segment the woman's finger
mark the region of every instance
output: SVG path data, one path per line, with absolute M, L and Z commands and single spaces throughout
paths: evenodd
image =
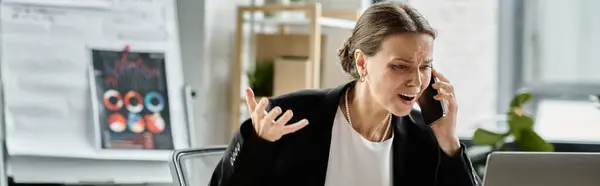
M 443 101 L 448 108 L 454 108 L 456 107 L 454 94 L 452 93 L 441 93 L 435 96 L 434 95 L 434 99 L 441 101 Z
M 262 121 L 263 125 L 268 124 L 272 124 L 276 117 L 280 115 L 282 111 L 280 107 L 275 107 L 266 115 L 262 119 Z
M 252 112 L 251 114 L 251 118 L 253 122 L 254 127 L 257 133 L 260 135 L 262 134 L 262 119 L 266 113 L 265 114 L 265 109 L 268 103 L 268 100 L 264 100 L 266 99 L 264 97 L 258 104 Z
M 440 89 L 444 91 L 442 92 L 449 93 L 454 93 L 454 88 L 452 84 L 445 82 L 442 81 L 432 84 L 432 87 L 435 89 L 440 90 Z
M 268 99 L 264 98 L 262 98 L 256 107 L 254 111 L 257 117 L 256 119 L 259 121 L 263 118 L 265 114 L 265 110 L 268 104 Z
M 250 115 L 254 128 L 257 133 L 259 132 L 259 125 L 260 119 L 258 119 L 259 116 L 254 112 L 256 109 L 257 104 L 254 95 L 253 90 L 249 87 L 247 88 L 246 89 L 246 101 Z
M 293 124 L 287 125 L 285 125 L 283 129 L 283 133 L 281 134 L 285 135 L 288 134 L 293 133 L 303 128 L 309 124 L 308 120 L 304 119 L 300 121 Z
M 434 76 L 435 77 L 437 78 L 442 82 L 450 83 L 450 81 L 442 74 L 436 70 L 434 69 L 432 69 L 432 72 Z
M 252 89 L 248 87 L 247 89 L 246 87 L 246 100 L 249 111 L 252 112 L 254 111 L 256 106 L 257 106 L 257 103 L 255 99 L 254 94 Z
M 275 125 L 279 125 L 282 126 L 286 124 L 293 116 L 293 112 L 291 110 L 287 110 L 275 123 Z
M 452 93 L 440 93 L 436 95 L 435 94 L 434 99 L 439 100 L 440 100 L 440 101 L 445 99 L 448 100 L 453 99 L 453 97 L 454 97 Z

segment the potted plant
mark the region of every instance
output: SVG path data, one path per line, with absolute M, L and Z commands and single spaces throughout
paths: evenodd
M 268 59 L 270 60 L 265 60 L 257 61 L 254 70 L 247 73 L 249 81 L 250 87 L 254 90 L 255 96 L 260 97 L 268 97 L 272 95 L 273 89 L 274 64 L 274 60 Z
M 525 113 L 522 108 L 524 105 L 532 99 L 532 93 L 522 93 L 515 96 L 510 103 L 510 107 L 506 115 L 507 119 L 506 123 L 507 125 L 508 131 L 504 132 L 495 132 L 480 128 L 476 130 L 473 136 L 473 142 L 474 146 L 488 146 L 490 150 L 485 151 L 472 156 L 471 158 L 472 162 L 475 167 L 484 167 L 487 160 L 487 156 L 494 151 L 532 151 L 543 152 L 554 151 L 554 148 L 552 144 L 547 142 L 534 131 L 534 122 L 532 118 Z M 483 176 L 483 172 L 479 172 L 480 176 Z

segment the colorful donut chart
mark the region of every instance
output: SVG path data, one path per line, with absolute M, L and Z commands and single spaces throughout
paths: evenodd
M 146 126 L 145 125 L 144 119 L 138 114 L 132 113 L 130 113 L 128 117 L 127 125 L 130 131 L 134 133 L 142 133 L 145 129 Z
M 150 112 L 160 112 L 164 109 L 165 103 L 165 101 L 161 94 L 160 94 L 157 92 L 154 91 L 152 92 L 147 93 L 144 100 L 145 106 Z M 155 98 L 157 102 L 158 103 L 154 104 L 152 102 Z
M 143 100 L 142 96 L 138 93 L 134 91 L 128 91 L 125 95 L 124 99 L 125 101 L 125 105 L 128 111 L 129 111 L 132 113 L 138 113 L 142 111 L 143 109 Z M 131 102 L 132 99 L 136 99 L 136 102 L 134 106 Z
M 122 115 L 118 113 L 114 113 L 114 114 L 109 115 L 108 120 L 109 129 L 114 132 L 120 133 L 121 132 L 125 131 L 126 127 L 127 128 L 125 123 L 126 121 L 125 117 Z
M 108 89 L 103 95 L 103 101 L 105 106 L 108 110 L 115 111 L 120 110 L 123 105 L 123 100 L 120 93 L 117 91 L 112 89 Z M 111 102 L 111 98 L 115 98 L 116 99 L 116 103 Z
M 144 116 L 144 119 L 146 123 L 146 126 L 148 130 L 149 131 L 156 134 L 159 134 L 163 132 L 165 128 L 165 122 L 161 115 L 157 113 L 153 113 L 155 114 L 149 114 Z

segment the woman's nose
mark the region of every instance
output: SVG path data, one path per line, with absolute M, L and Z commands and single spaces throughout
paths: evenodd
M 414 72 L 416 73 L 411 73 L 409 79 L 408 77 L 407 86 L 410 87 L 420 87 L 422 83 L 421 79 L 422 73 L 418 71 Z

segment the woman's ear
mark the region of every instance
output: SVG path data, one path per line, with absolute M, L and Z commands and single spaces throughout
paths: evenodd
M 366 76 L 367 75 L 366 64 L 366 55 L 359 49 L 358 49 L 354 51 L 355 67 L 357 70 L 358 74 L 362 77 Z

